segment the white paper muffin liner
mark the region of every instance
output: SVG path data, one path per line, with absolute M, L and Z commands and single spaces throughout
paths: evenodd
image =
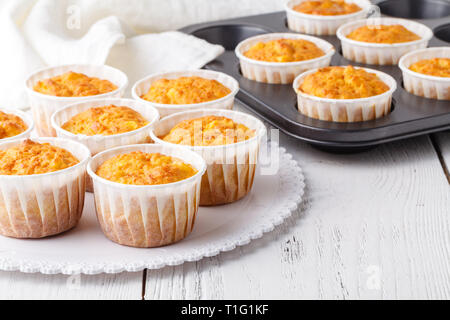
M 346 59 L 360 63 L 376 65 L 396 65 L 404 54 L 419 49 L 427 47 L 430 39 L 434 36 L 432 30 L 423 24 L 410 20 L 395 18 L 386 18 L 374 18 L 350 22 L 340 27 L 337 32 L 337 36 L 341 41 L 343 55 Z M 368 25 L 397 25 L 398 23 L 407 29 L 417 34 L 421 39 L 414 41 L 402 43 L 386 44 L 370 43 L 352 40 L 347 38 L 348 34 L 360 27 Z
M 54 113 L 51 118 L 51 122 L 52 126 L 56 132 L 57 136 L 77 141 L 87 146 L 93 155 L 108 149 L 126 145 L 140 144 L 151 142 L 150 137 L 150 131 L 152 127 L 159 119 L 159 112 L 153 107 L 136 100 L 115 98 L 105 98 L 86 101 L 70 105 L 59 110 Z M 92 108 L 97 107 L 110 106 L 108 105 L 122 106 L 126 106 L 142 115 L 149 123 L 143 127 L 129 132 L 113 135 L 106 136 L 102 135 L 90 136 L 79 134 L 74 134 L 60 127 L 73 117 L 78 114 Z
M 37 131 L 40 136 L 51 136 L 55 137 L 56 133 L 51 126 L 51 117 L 54 112 L 68 105 L 88 100 L 104 98 L 118 98 L 122 97 L 128 84 L 128 78 L 122 71 L 105 65 L 78 65 L 66 65 L 47 68 L 33 73 L 26 81 L 26 90 L 28 94 L 30 105 Z M 42 94 L 33 90 L 34 87 L 39 81 L 63 74 L 70 71 L 84 74 L 90 77 L 96 77 L 103 80 L 107 80 L 115 84 L 118 88 L 111 92 L 99 95 L 83 97 L 59 97 Z
M 287 15 L 287 21 L 289 29 L 293 31 L 303 33 L 315 35 L 335 35 L 338 28 L 343 25 L 351 21 L 367 18 L 370 14 L 379 14 L 379 8 L 371 4 L 370 0 L 345 0 L 349 3 L 356 3 L 362 10 L 351 14 L 331 16 L 324 16 L 307 14 L 296 11 L 292 9 L 297 5 L 308 0 L 292 0 L 285 3 L 285 8 Z
M 242 73 L 245 78 L 259 82 L 275 84 L 288 84 L 293 82 L 296 76 L 308 70 L 328 66 L 335 52 L 333 45 L 326 41 L 315 37 L 290 33 L 270 33 L 249 38 L 241 42 L 236 48 L 235 52 L 240 61 L 240 65 Z M 266 42 L 278 39 L 283 39 L 306 40 L 312 42 L 318 47 L 324 51 L 325 55 L 317 58 L 303 61 L 282 63 L 261 61 L 248 58 L 243 54 L 253 46 L 259 42 Z
M 145 144 L 115 148 L 105 151 L 95 156 L 88 165 L 88 172 L 94 182 L 94 195 L 98 220 L 106 237 L 115 242 L 124 245 L 143 248 L 158 247 L 168 245 L 180 241 L 189 235 L 193 229 L 198 211 L 200 192 L 201 178 L 205 171 L 206 165 L 203 159 L 195 153 L 179 147 Z M 174 183 L 164 185 L 144 186 L 128 185 L 112 182 L 100 177 L 95 174 L 99 166 L 109 159 L 120 154 L 129 153 L 139 151 L 150 153 L 159 153 L 178 158 L 198 169 L 198 173 L 191 178 Z
M 86 166 L 90 156 L 89 150 L 83 145 L 73 141 L 59 138 L 38 138 L 32 140 L 41 143 L 48 143 L 66 149 L 79 159 L 80 163 L 72 167 L 59 171 L 45 174 L 21 176 L 0 175 L 0 234 L 8 237 L 19 238 L 41 238 L 62 233 L 76 226 L 81 217 L 84 204 L 85 188 Z M 0 143 L 0 151 L 22 143 L 24 139 Z
M 30 137 L 31 133 L 34 129 L 34 122 L 30 115 L 26 113 L 16 109 L 6 109 L 0 108 L 0 112 L 1 111 L 7 114 L 11 114 L 15 115 L 19 117 L 24 121 L 27 126 L 27 130 L 26 130 L 20 134 L 12 137 L 1 139 L 0 138 L 0 143 L 3 142 L 14 140 L 18 140 Z
M 418 61 L 436 58 L 450 58 L 450 47 L 436 47 L 414 51 L 404 56 L 400 59 L 399 66 L 403 73 L 403 83 L 406 90 L 415 95 L 427 98 L 441 100 L 450 100 L 450 78 L 431 76 L 415 72 L 409 69 L 410 66 Z
M 234 202 L 244 197 L 251 191 L 256 168 L 258 160 L 259 148 L 262 139 L 266 134 L 266 128 L 262 122 L 256 118 L 248 114 L 229 110 L 197 110 L 178 113 L 164 119 L 155 125 L 151 133 L 152 139 L 157 143 L 167 146 L 175 146 L 159 138 L 169 133 L 172 128 L 183 120 L 193 119 L 211 115 L 226 117 L 251 129 L 255 130 L 256 136 L 246 141 L 234 144 L 219 146 L 182 146 L 183 148 L 191 150 L 202 156 L 205 160 L 207 165 L 207 169 L 202 181 L 200 201 L 200 206 L 207 206 L 225 204 Z
M 340 122 L 355 122 L 373 120 L 385 116 L 391 112 L 392 96 L 397 87 L 395 79 L 385 73 L 376 70 L 364 68 L 354 68 L 358 69 L 363 69 L 368 72 L 376 74 L 380 79 L 389 86 L 390 90 L 382 94 L 373 97 L 357 99 L 330 99 L 317 97 L 304 93 L 298 89 L 306 77 L 310 74 L 314 73 L 319 70 L 312 70 L 303 74 L 296 78 L 293 85 L 298 97 L 298 108 L 299 112 L 306 116 L 316 119 L 327 121 Z
M 239 90 L 239 84 L 234 78 L 223 73 L 209 70 L 191 70 L 189 71 L 179 71 L 154 74 L 147 77 L 137 82 L 132 89 L 132 95 L 135 100 L 146 103 L 155 107 L 159 111 L 161 118 L 168 116 L 175 113 L 191 110 L 206 109 L 210 108 L 215 109 L 233 109 L 235 97 Z M 142 99 L 141 97 L 148 92 L 152 84 L 156 81 L 162 79 L 176 79 L 182 77 L 191 77 L 194 76 L 217 81 L 231 90 L 231 93 L 224 97 L 219 99 L 207 102 L 193 104 L 175 105 L 156 103 Z

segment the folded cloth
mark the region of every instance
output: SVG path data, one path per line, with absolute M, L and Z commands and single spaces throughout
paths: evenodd
M 175 31 L 152 34 L 141 34 L 143 32 L 171 30 L 187 24 L 279 9 L 283 0 L 113 0 L 2 0 L 0 6 L 0 32 L 3 42 L 0 54 L 0 106 L 6 108 L 28 108 L 28 103 L 24 89 L 24 81 L 29 74 L 43 67 L 64 64 L 107 64 L 122 70 L 129 76 L 131 84 L 148 74 L 165 71 L 200 68 L 222 53 L 224 49 L 220 46 L 210 44 L 203 40 Z

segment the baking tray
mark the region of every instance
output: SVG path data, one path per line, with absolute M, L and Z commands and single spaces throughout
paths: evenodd
M 380 70 L 393 76 L 398 81 L 398 88 L 393 97 L 393 109 L 390 114 L 380 119 L 370 121 L 353 123 L 339 123 L 317 120 L 304 116 L 297 111 L 297 97 L 291 85 L 265 84 L 246 79 L 241 74 L 238 59 L 235 55 L 234 50 L 238 43 L 249 37 L 261 34 L 275 32 L 293 32 L 288 29 L 285 11 L 267 14 L 193 25 L 180 29 L 184 32 L 225 47 L 225 53 L 204 67 L 226 73 L 238 80 L 241 89 L 237 96 L 239 101 L 286 134 L 332 152 L 351 152 L 363 150 L 374 146 L 393 141 L 431 133 L 450 129 L 450 101 L 440 101 L 418 97 L 405 91 L 403 87 L 401 70 L 396 66 L 377 66 L 355 63 L 342 57 L 340 41 L 335 36 L 318 36 L 336 46 L 336 53 L 332 60 L 332 65 L 357 65 Z M 430 47 L 450 45 L 450 2 L 443 0 L 388 0 L 378 4 L 383 13 L 414 20 L 422 23 L 437 31 L 442 40 L 435 37 L 430 41 Z

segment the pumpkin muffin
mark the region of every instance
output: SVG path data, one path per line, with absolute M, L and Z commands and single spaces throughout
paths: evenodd
M 59 97 L 83 97 L 103 94 L 111 92 L 117 89 L 118 87 L 109 81 L 100 79 L 95 77 L 88 77 L 87 75 L 70 71 L 58 76 L 39 81 L 34 87 L 34 91 L 47 95 Z
M 402 43 L 415 41 L 422 39 L 418 35 L 399 24 L 395 25 L 368 25 L 360 27 L 348 34 L 347 37 L 352 40 L 363 42 L 385 44 L 389 44 Z
M 141 114 L 130 108 L 125 106 L 121 106 L 109 105 L 110 106 L 97 107 L 91 108 L 78 114 L 62 125 L 61 128 L 74 134 L 80 134 L 89 136 L 100 135 L 106 136 L 124 133 L 136 130 L 145 126 L 149 123 Z
M 450 77 L 450 58 L 435 58 L 429 59 L 421 60 L 411 65 L 409 68 L 412 71 L 423 74 L 438 77 L 442 77 L 446 78 Z
M 227 117 L 211 115 L 204 117 L 183 121 L 176 125 L 163 139 L 165 141 L 171 143 L 190 146 L 217 146 L 231 144 L 241 142 L 249 139 L 255 137 L 255 131 L 250 129 L 244 125 L 235 122 Z
M 351 66 L 344 67 L 334 66 L 320 69 L 316 72 L 307 76 L 298 89 L 307 94 L 322 98 L 335 99 L 357 99 L 370 97 L 379 95 L 389 90 L 389 86 L 382 81 L 376 74 L 368 72 L 362 69 L 356 69 Z
M 30 238 L 42 238 L 62 233 L 76 226 L 81 217 L 83 211 L 85 191 L 86 167 L 90 154 L 87 148 L 80 144 L 69 140 L 55 139 L 42 139 L 37 142 L 29 140 L 13 141 L 2 143 L 0 154 L 0 234 L 10 237 L 23 239 Z
M 161 79 L 154 82 L 146 94 L 142 95 L 141 98 L 150 102 L 173 105 L 195 104 L 217 100 L 222 98 L 230 94 L 231 90 L 216 80 L 207 79 L 196 76 L 189 77 L 181 77 L 177 79 Z
M 146 153 L 138 151 L 130 153 L 118 155 L 104 162 L 97 170 L 96 174 L 100 177 L 113 182 L 131 185 L 159 185 L 173 183 L 190 178 L 195 175 L 198 171 L 190 165 L 185 163 L 179 159 L 157 153 Z
M 353 3 L 348 3 L 342 0 L 317 0 L 313 1 L 305 1 L 293 7 L 293 10 L 302 13 L 314 15 L 332 16 L 337 15 L 344 15 L 354 13 L 362 10 L 362 8 L 357 5 Z
M 29 128 L 26 124 L 20 117 L 13 114 L 8 114 L 4 112 L 0 111 L 0 139 L 3 139 L 13 137 L 18 135 L 24 132 Z
M 300 39 L 279 39 L 266 42 L 259 42 L 253 46 L 243 54 L 247 57 L 254 60 L 270 62 L 277 62 L 282 63 L 309 60 L 320 57 L 325 55 L 325 52 L 315 45 L 313 42 Z
M 43 174 L 62 170 L 73 166 L 79 163 L 79 160 L 68 151 L 64 149 L 54 146 L 48 143 L 41 144 L 30 140 L 25 140 L 24 142 L 17 146 L 4 150 L 0 150 L 0 175 L 28 175 Z

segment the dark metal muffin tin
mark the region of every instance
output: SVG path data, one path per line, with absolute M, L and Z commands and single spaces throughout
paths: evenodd
M 234 52 L 235 47 L 246 38 L 261 34 L 275 32 L 292 32 L 287 27 L 285 12 L 267 14 L 194 25 L 181 29 L 185 32 L 206 40 L 211 43 L 225 46 L 226 52 L 204 68 L 226 73 L 238 80 L 241 89 L 236 98 L 280 130 L 289 135 L 330 151 L 345 152 L 357 151 L 388 142 L 450 129 L 450 101 L 440 101 L 419 97 L 406 92 L 402 84 L 402 71 L 396 66 L 380 66 L 360 64 L 345 59 L 341 54 L 340 43 L 336 36 L 324 36 L 318 37 L 333 43 L 337 52 L 332 60 L 332 65 L 356 65 L 380 70 L 393 76 L 398 81 L 398 88 L 393 97 L 393 109 L 390 114 L 380 119 L 370 121 L 353 123 L 339 123 L 317 120 L 304 116 L 297 111 L 297 97 L 291 85 L 280 85 L 260 83 L 244 78 L 240 72 L 239 61 Z M 450 36 L 450 16 L 442 17 L 441 14 L 450 14 L 450 3 L 442 0 L 388 0 L 379 3 L 381 10 L 393 16 L 411 17 L 415 20 L 435 29 L 442 40 L 435 37 L 430 41 L 430 47 L 441 46 L 449 46 Z M 416 19 L 421 17 L 433 19 Z

